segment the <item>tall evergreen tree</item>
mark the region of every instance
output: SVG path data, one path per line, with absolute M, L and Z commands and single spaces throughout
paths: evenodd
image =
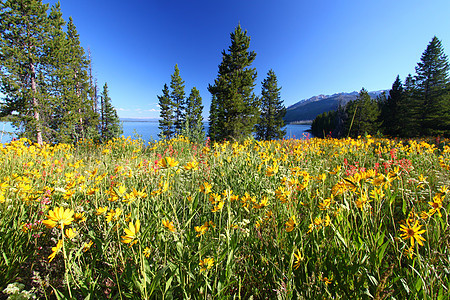
M 113 107 L 109 93 L 107 83 L 105 83 L 101 97 L 101 133 L 102 141 L 106 141 L 120 136 L 123 132 L 119 117 L 118 117 L 116 109 Z
M 205 134 L 203 126 L 203 118 L 202 114 L 203 112 L 202 97 L 200 97 L 200 93 L 195 86 L 193 87 L 190 94 L 186 101 L 186 120 L 182 132 L 183 135 L 189 138 L 189 140 L 193 142 L 200 143 L 205 140 Z
M 399 129 L 399 136 L 404 137 L 411 137 L 418 136 L 421 131 L 419 120 L 423 106 L 421 108 L 418 100 L 416 86 L 414 77 L 410 74 L 408 74 L 403 85 L 403 91 L 402 95 L 401 100 L 398 104 L 399 118 L 398 123 L 400 124 Z
M 423 130 L 421 134 L 443 134 L 449 129 L 450 121 L 449 122 L 450 108 L 449 81 L 449 63 L 441 42 L 435 35 L 421 56 L 421 62 L 417 63 L 415 80 L 418 100 L 421 108 L 421 112 L 419 122 Z
M 258 120 L 259 114 L 258 107 L 258 100 L 253 91 L 257 74 L 255 68 L 249 68 L 257 55 L 254 51 L 248 51 L 250 44 L 250 38 L 245 30 L 244 32 L 239 24 L 231 35 L 231 45 L 228 49 L 228 53 L 224 50 L 222 53 L 223 59 L 219 67 L 218 75 L 213 85 L 209 85 L 208 89 L 212 96 L 210 115 L 210 129 L 209 134 L 212 140 L 235 139 L 240 139 L 245 138 L 251 135 Z
M 71 81 L 67 83 L 69 93 L 68 97 L 69 107 L 71 107 L 71 112 L 74 117 L 73 121 L 74 127 L 77 131 L 81 133 L 81 138 L 85 138 L 88 137 L 87 132 L 89 127 L 95 127 L 97 123 L 98 117 L 93 108 L 93 101 L 89 97 L 90 88 L 88 72 L 89 66 L 89 62 L 79 40 L 79 35 L 77 31 L 72 18 L 70 17 L 67 26 L 68 50 L 70 53 L 69 67 L 71 74 Z
M 47 13 L 48 5 L 44 5 L 40 0 L 26 0 L 20 1 L 8 0 L 0 3 L 0 55 L 2 63 L 0 67 L 1 91 L 5 96 L 1 105 L 1 115 L 8 115 L 15 114 L 16 118 L 13 125 L 21 130 L 19 135 L 27 137 L 39 144 L 43 143 L 44 124 L 41 118 L 42 114 L 41 109 L 46 106 L 45 99 L 42 94 L 42 75 L 46 66 L 44 58 L 45 54 L 45 47 L 48 42 L 48 22 Z
M 262 83 L 262 95 L 260 99 L 260 116 L 258 124 L 256 126 L 256 134 L 258 139 L 263 140 L 282 139 L 285 135 L 287 131 L 283 128 L 285 125 L 283 119 L 286 113 L 286 109 L 280 96 L 281 87 L 278 87 L 278 81 L 275 73 L 272 69 L 268 72 L 267 77 Z
M 401 81 L 399 76 L 397 76 L 395 81 L 392 86 L 391 90 L 389 91 L 389 95 L 386 100 L 381 103 L 381 112 L 382 126 L 384 134 L 391 136 L 399 136 L 402 125 L 402 116 L 400 113 L 400 107 L 404 93 L 403 89 L 403 85 Z
M 24 136 L 39 143 L 46 142 L 71 142 L 97 134 L 98 116 L 94 111 L 91 99 L 88 97 L 89 83 L 87 74 L 88 62 L 79 41 L 79 37 L 71 18 L 67 26 L 67 32 L 64 31 L 65 24 L 58 1 L 52 8 L 47 17 L 48 5 L 44 5 L 40 0 L 28 0 L 20 1 L 9 0 L 0 3 L 0 54 L 3 63 L 0 67 L 1 91 L 5 96 L 1 105 L 1 115 L 13 115 L 15 120 L 12 124 L 20 129 L 19 136 Z
M 160 111 L 159 127 L 160 131 L 159 136 L 161 138 L 171 138 L 173 135 L 173 107 L 168 86 L 165 84 L 162 92 L 164 93 L 160 96 L 158 96 Z
M 205 138 L 202 113 L 203 111 L 202 99 L 198 90 L 196 87 L 193 87 L 188 98 L 186 102 L 186 108 L 185 123 L 183 127 L 182 134 L 190 139 L 191 141 L 199 143 L 203 142 Z
M 346 110 L 347 119 L 346 122 L 346 131 L 348 132 L 348 136 L 355 137 L 366 134 L 376 134 L 379 129 L 379 117 L 380 111 L 377 102 L 371 98 L 367 91 L 363 87 L 356 100 L 354 100 L 347 103 Z
M 170 84 L 171 92 L 170 96 L 173 107 L 174 127 L 175 134 L 180 134 L 183 126 L 185 122 L 185 112 L 186 98 L 185 100 L 184 82 L 180 76 L 180 72 L 177 63 L 174 68 L 174 73 L 171 77 L 171 82 Z

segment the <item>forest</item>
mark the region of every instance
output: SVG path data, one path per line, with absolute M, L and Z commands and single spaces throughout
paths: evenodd
M 1 2 L 0 13 L 0 55 L 2 62 L 0 69 L 0 92 L 4 95 L 0 103 L 0 117 L 7 118 L 17 130 L 17 136 L 27 138 L 39 144 L 48 143 L 75 143 L 85 139 L 90 139 L 100 142 L 119 136 L 122 132 L 118 116 L 109 96 L 107 83 L 104 84 L 102 93 L 100 93 L 92 66 L 92 58 L 88 49 L 87 54 L 80 43 L 80 38 L 72 18 L 67 22 L 63 19 L 59 1 L 51 7 L 41 1 L 9 1 Z
M 325 112 L 316 117 L 311 126 L 312 133 L 317 137 L 356 137 L 368 134 L 381 136 L 405 138 L 431 136 L 450 137 L 450 96 L 449 63 L 440 40 L 435 35 L 429 43 L 422 55 L 415 69 L 416 74 L 407 76 L 404 82 L 397 76 L 388 94 L 383 94 L 376 99 L 372 99 L 364 88 L 360 92 L 356 100 L 351 101 L 344 106 L 340 106 L 336 111 Z

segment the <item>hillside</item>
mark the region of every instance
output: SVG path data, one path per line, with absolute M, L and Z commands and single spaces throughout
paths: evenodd
M 298 122 L 301 121 L 314 120 L 316 116 L 322 113 L 329 111 L 335 110 L 338 108 L 339 104 L 343 105 L 347 104 L 350 100 L 355 100 L 359 93 L 355 91 L 350 93 L 339 93 L 331 95 L 320 95 L 312 97 L 311 98 L 302 100 L 288 107 L 284 118 L 286 123 Z M 379 91 L 374 91 L 368 93 L 373 98 L 375 98 L 384 92 L 383 90 Z

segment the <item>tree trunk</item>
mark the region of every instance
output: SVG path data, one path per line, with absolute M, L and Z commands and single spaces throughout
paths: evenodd
M 33 98 L 32 100 L 33 104 L 33 108 L 34 118 L 36 122 L 36 132 L 37 142 L 40 146 L 41 145 L 43 144 L 42 133 L 42 128 L 40 123 L 39 106 L 39 102 L 37 98 L 36 97 L 37 92 L 36 83 L 36 77 L 34 64 L 30 61 L 31 79 L 31 87 L 33 94 Z

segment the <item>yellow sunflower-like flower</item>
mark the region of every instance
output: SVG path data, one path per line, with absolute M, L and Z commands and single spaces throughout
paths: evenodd
M 43 224 L 48 228 L 53 228 L 58 225 L 59 228 L 64 228 L 65 225 L 69 225 L 73 220 L 74 222 L 73 214 L 74 216 L 74 212 L 73 210 L 68 208 L 64 209 L 63 207 L 59 207 L 49 211 L 48 218 L 48 219 L 43 221 Z
M 137 243 L 137 241 L 136 237 L 138 232 L 139 232 L 140 226 L 140 221 L 138 220 L 137 219 L 134 225 L 133 222 L 130 222 L 128 228 L 124 228 L 125 234 L 126 235 L 122 236 L 122 242 L 126 244 L 129 244 L 130 247 L 136 243 Z
M 85 222 L 87 218 L 86 217 L 84 212 L 80 213 L 75 213 L 74 216 L 74 220 L 79 223 Z
M 298 269 L 303 261 L 304 261 L 304 257 L 303 256 L 297 248 L 297 251 L 293 253 L 295 258 L 294 266 L 293 264 L 294 269 Z
M 418 221 L 415 221 L 415 222 L 412 227 L 409 222 L 409 220 L 406 221 L 406 226 L 404 225 L 400 225 L 401 229 L 400 230 L 402 233 L 400 235 L 403 239 L 408 240 L 406 239 L 410 238 L 411 246 L 415 246 L 414 245 L 415 240 L 419 245 L 423 246 L 423 245 L 422 241 L 426 241 L 425 240 L 421 235 L 427 230 L 420 230 L 422 226 L 423 225 L 420 225 Z
M 207 194 L 211 193 L 212 189 L 212 185 L 210 183 L 206 182 L 204 182 L 200 187 L 200 191 L 205 194 Z
M 196 226 L 195 225 L 194 230 L 199 233 L 195 236 L 198 237 L 199 237 L 207 232 L 209 228 L 209 223 L 207 221 L 201 226 Z
M 285 223 L 286 225 L 286 231 L 289 232 L 293 231 L 293 230 L 297 224 L 296 219 L 294 214 L 293 216 L 289 218 L 289 220 Z
M 206 258 L 202 260 L 200 260 L 199 265 L 201 267 L 200 272 L 202 272 L 208 270 L 212 268 L 214 264 L 214 258 Z
M 60 249 L 61 249 L 63 245 L 63 241 L 61 240 L 60 239 L 55 247 L 52 247 L 52 252 L 49 256 L 48 258 L 49 260 L 50 263 L 55 257 L 58 253 Z
M 84 243 L 83 248 L 83 252 L 87 252 L 91 247 L 93 245 L 93 241 L 89 241 L 89 242 Z
M 108 211 L 108 207 L 106 206 L 104 207 L 100 207 L 96 210 L 95 214 L 97 215 L 101 215 L 106 212 Z
M 68 239 L 72 239 L 77 235 L 77 231 L 71 228 L 67 229 L 65 231 L 66 236 Z
M 195 160 L 191 162 L 188 162 L 184 167 L 185 170 L 192 170 L 194 171 L 199 169 L 199 163 Z
M 161 166 L 164 168 L 174 167 L 178 165 L 179 163 L 179 162 L 175 160 L 170 157 L 164 157 L 160 162 Z
M 163 220 L 162 222 L 163 226 L 167 228 L 169 231 L 174 232 L 176 231 L 174 227 L 174 226 L 173 222 L 171 222 L 168 220 Z

